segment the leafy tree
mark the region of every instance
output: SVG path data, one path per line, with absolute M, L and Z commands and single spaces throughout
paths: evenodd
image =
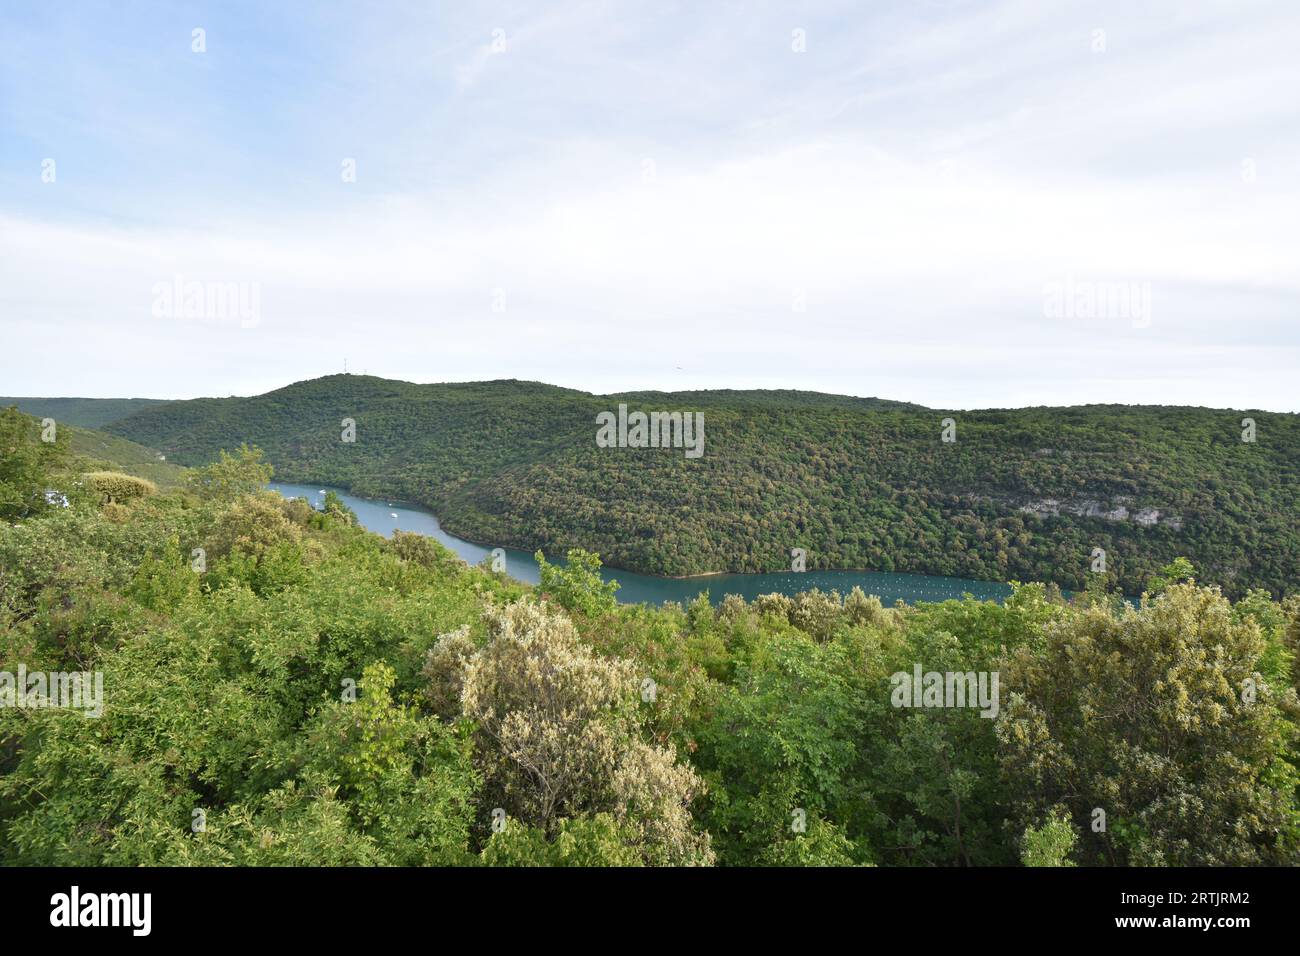
M 1027 828 L 1022 838 L 1021 862 L 1028 867 L 1071 867 L 1077 865 L 1068 858 L 1075 845 L 1076 835 L 1067 814 L 1048 817 L 1041 826 Z
M 224 449 L 219 449 L 217 461 L 193 469 L 187 476 L 187 488 L 211 500 L 226 502 L 258 492 L 266 486 L 274 472 L 272 466 L 262 462 L 263 453 L 259 448 L 242 443 L 232 456 Z
M 178 537 L 172 536 L 158 555 L 150 554 L 142 562 L 125 592 L 153 611 L 166 612 L 174 611 L 181 604 L 196 600 L 200 593 L 200 580 L 189 561 L 181 553 Z
M 827 594 L 815 588 L 809 591 L 799 593 L 793 600 L 793 605 L 789 613 L 790 623 L 816 638 L 823 641 L 829 639 L 834 630 L 844 619 L 839 593 L 835 592 Z
M 105 503 L 116 503 L 149 496 L 157 493 L 158 489 L 156 484 L 149 480 L 117 472 L 103 471 L 96 471 L 83 474 L 81 479 L 85 487 L 100 498 Z
M 857 818 L 867 811 L 862 744 L 868 732 L 869 686 L 874 667 L 862 648 L 837 642 L 820 645 L 797 631 L 790 635 L 769 638 L 750 664 L 738 667 L 735 683 L 723 691 L 698 734 L 700 743 L 696 760 L 711 788 L 702 816 L 725 863 L 752 865 L 761 861 L 771 845 L 787 838 L 795 811 L 839 821 Z
M 479 742 L 476 751 L 484 778 L 486 806 L 501 806 L 508 814 L 555 837 L 561 818 L 608 812 L 634 836 L 646 862 L 693 864 L 712 862 L 708 836 L 696 830 L 687 806 L 702 787 L 693 770 L 676 762 L 674 751 L 643 742 L 639 675 L 629 662 L 598 657 L 581 640 L 565 615 L 535 604 L 521 603 L 487 614 L 489 641 L 467 664 L 463 678 L 463 713 L 475 723 Z
M 763 865 L 783 867 L 840 867 L 857 865 L 856 857 L 857 849 L 836 825 L 815 816 L 806 822 L 806 832 L 791 832 L 788 837 L 771 844 L 762 852 L 760 859 Z
M 493 834 L 481 854 L 482 863 L 490 866 L 560 867 L 635 867 L 645 865 L 634 845 L 635 834 L 620 826 L 611 814 L 602 813 L 591 817 L 577 817 L 561 819 L 554 839 L 549 839 L 542 829 L 527 826 L 513 819 L 506 819 L 501 829 Z
M 10 405 L 0 409 L 0 519 L 21 518 L 47 509 L 45 497 L 50 475 L 66 454 L 68 444 L 65 430 L 55 429 L 53 442 L 43 441 L 41 424 Z
M 1152 595 L 1157 594 L 1174 584 L 1194 581 L 1195 570 L 1191 562 L 1184 557 L 1177 557 L 1174 561 L 1162 568 L 1152 580 L 1148 590 Z
M 299 544 L 302 539 L 302 530 L 291 522 L 285 513 L 283 499 L 272 493 L 259 493 L 246 496 L 234 502 L 232 506 L 222 512 L 206 542 L 208 559 L 223 557 L 237 551 L 258 560 L 280 544 Z
M 608 613 L 616 608 L 615 594 L 619 587 L 616 581 L 604 582 L 600 574 L 601 562 L 598 555 L 574 548 L 567 553 L 567 566 L 550 565 L 540 550 L 534 555 L 540 569 L 540 588 L 543 594 L 553 597 L 562 607 L 591 616 Z
M 1063 805 L 1083 837 L 1076 852 L 1084 862 L 1147 865 L 1238 865 L 1297 862 L 1296 772 L 1285 758 L 1295 743 L 1295 725 L 1284 715 L 1295 699 L 1288 688 L 1269 685 L 1258 668 L 1266 645 L 1254 621 L 1235 619 L 1230 604 L 1214 589 L 1176 583 L 1140 608 L 1116 616 L 1096 607 L 1051 624 L 1041 653 L 1028 646 L 1011 651 L 1003 666 L 1003 679 L 1014 691 L 998 722 L 1000 761 L 1012 810 L 1026 828 Z M 1097 808 L 1105 813 L 1106 829 L 1091 829 Z
M 326 492 L 322 505 L 322 511 L 328 516 L 349 525 L 357 524 L 357 517 L 354 511 L 344 503 L 342 499 L 332 488 Z

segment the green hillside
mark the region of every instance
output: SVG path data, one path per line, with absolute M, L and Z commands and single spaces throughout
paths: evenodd
M 32 420 L 0 412 L 0 438 L 11 453 L 0 467 L 0 662 L 23 662 L 29 674 L 86 674 L 54 707 L 17 699 L 12 681 L 0 710 L 0 866 L 982 866 L 1283 866 L 1300 862 L 1296 698 L 1300 595 L 1277 603 L 1258 593 L 1232 603 L 1181 560 L 1136 608 L 1100 584 L 1067 602 L 1050 587 L 1023 584 L 1002 604 L 967 599 L 888 608 L 860 590 L 660 605 L 618 605 L 593 556 L 574 550 L 563 568 L 543 561 L 536 589 L 462 562 L 428 537 L 368 533 L 337 500 L 320 509 L 261 490 L 269 471 L 248 451 L 196 471 L 182 491 L 83 473 L 102 493 L 74 495 L 68 507 L 48 507 L 42 492 L 68 474 Z M 959 703 L 909 683 L 922 668 L 929 679 L 966 679 Z
M 154 405 L 163 404 L 166 400 L 141 398 L 109 399 L 65 397 L 55 398 L 12 397 L 0 397 L 0 407 L 15 405 L 24 413 L 41 418 L 49 417 L 61 424 L 67 424 L 88 428 L 99 428 L 141 409 Z
M 55 419 L 54 435 L 57 447 L 50 449 L 64 465 L 65 471 L 77 472 L 100 471 L 118 472 L 149 480 L 164 488 L 179 487 L 187 470 L 184 466 L 166 461 L 163 453 L 120 436 L 70 424 L 64 420 Z M 16 428 L 40 435 L 44 433 L 39 416 L 12 411 L 13 405 L 0 400 L 0 411 L 8 428 Z M 4 439 L 0 436 L 0 450 Z
M 99 431 L 71 426 L 65 426 L 70 437 L 68 446 L 71 453 L 80 459 L 78 465 L 84 470 L 99 468 L 118 471 L 150 480 L 163 487 L 178 487 L 187 469 L 182 466 L 165 461 L 159 452 L 118 436 Z
M 199 464 L 244 441 L 263 447 L 281 479 L 336 484 L 362 494 L 398 497 L 431 506 L 448 530 L 475 540 L 558 552 L 573 546 L 598 551 L 611 566 L 671 575 L 788 568 L 790 549 L 805 548 L 809 568 L 862 568 L 1003 580 L 1043 580 L 1074 590 L 1085 586 L 1097 547 L 1105 550 L 1107 573 L 1128 593 L 1140 593 L 1156 570 L 1182 554 L 1231 595 L 1259 586 L 1279 595 L 1294 589 L 1300 560 L 1300 416 L 1199 408 L 1102 406 L 949 412 L 895 402 L 796 392 L 729 391 L 598 396 L 527 381 L 418 385 L 363 376 L 336 375 L 292 385 L 258 397 L 179 401 L 140 410 L 107 430 L 160 450 L 178 464 Z M 705 422 L 705 454 L 689 460 L 681 449 L 599 448 L 595 442 L 596 416 L 621 402 L 633 409 L 699 411 Z M 1255 419 L 1256 442 L 1242 442 L 1242 418 Z M 942 420 L 956 421 L 956 442 L 942 442 Z M 356 442 L 341 441 L 344 418 L 356 421 Z
M 125 418 L 133 412 L 154 405 L 164 405 L 167 399 L 161 398 L 0 398 L 0 408 L 12 405 L 18 406 L 18 410 L 39 419 L 50 418 L 60 424 L 73 425 L 83 428 L 100 428 L 112 421 Z

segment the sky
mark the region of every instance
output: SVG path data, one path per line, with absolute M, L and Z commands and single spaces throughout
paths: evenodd
M 641 389 L 794 388 L 913 401 L 944 409 L 1135 402 L 1300 412 L 1300 3 L 1246 0 L 763 2 L 276 3 L 48 3 L 8 0 L 0 8 L 0 395 L 178 398 L 254 394 L 342 370 L 421 382 L 525 378 L 601 393 Z

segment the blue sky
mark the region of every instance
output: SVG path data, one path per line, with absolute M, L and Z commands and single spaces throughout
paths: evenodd
M 1293 374 L 1300 363 L 1300 7 L 1286 2 L 1108 3 L 901 0 L 879 3 L 321 3 L 17 3 L 0 7 L 0 394 L 188 397 L 258 392 L 343 368 L 421 382 L 521 377 L 598 391 L 647 388 L 794 387 L 905 399 L 948 408 L 1128 401 L 1300 410 Z M 160 288 L 255 288 L 253 317 L 159 309 Z M 1062 288 L 1082 297 L 1062 311 L 1047 304 Z

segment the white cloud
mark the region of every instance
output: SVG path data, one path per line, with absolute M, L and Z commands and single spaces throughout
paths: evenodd
M 1295 105 L 1278 91 L 1300 79 L 1292 56 L 1298 17 L 1282 6 L 1259 4 L 1264 20 L 1249 27 L 1222 7 L 1165 21 L 1109 7 L 1107 61 L 1087 51 L 1088 9 L 1006 4 L 969 10 L 906 9 L 866 28 L 832 19 L 811 26 L 807 66 L 791 66 L 786 16 L 729 35 L 724 22 L 700 18 L 680 49 L 663 39 L 622 64 L 598 45 L 635 42 L 584 6 L 539 23 L 510 20 L 508 52 L 492 54 L 490 18 L 457 50 L 457 117 L 482 116 L 433 144 L 414 120 L 361 162 L 357 189 L 323 179 L 300 196 L 259 208 L 234 192 L 187 195 L 190 216 L 43 215 L 39 205 L 0 215 L 5 392 L 122 394 L 182 395 L 259 391 L 342 367 L 422 381 L 523 376 L 597 391 L 649 387 L 798 387 L 900 398 L 946 407 L 1131 401 L 1298 409 L 1290 373 L 1300 355 L 1297 221 Z M 263 317 L 255 329 L 151 317 L 151 288 L 179 274 L 196 280 L 259 282 Z M 1064 279 L 1148 283 L 1153 298 L 1150 324 L 1045 317 L 1045 284 Z M 679 102 L 690 76 L 646 73 L 652 64 L 694 69 L 699 82 L 726 74 L 763 77 L 763 90 L 722 84 L 693 104 Z M 457 156 L 454 181 L 413 174 L 445 153 Z M 494 55 L 520 59 L 488 82 Z M 590 113 L 556 115 L 570 96 Z M 772 46 L 743 48 L 768 26 Z M 713 52 L 718 62 L 683 61 L 687 52 Z M 856 64 L 851 48 L 860 40 L 874 53 Z M 32 357 L 54 348 L 60 360 L 41 366 Z M 1257 162 L 1254 182 L 1241 176 L 1245 156 Z M 644 158 L 656 163 L 652 182 L 642 178 Z M 512 113 L 511 91 L 527 105 Z

